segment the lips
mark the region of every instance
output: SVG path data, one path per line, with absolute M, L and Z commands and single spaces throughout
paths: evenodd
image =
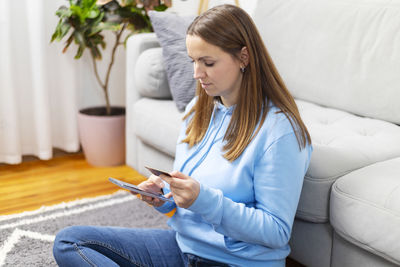
M 210 86 L 211 84 L 212 83 L 208 83 L 200 82 L 201 86 L 204 88 L 206 88 Z

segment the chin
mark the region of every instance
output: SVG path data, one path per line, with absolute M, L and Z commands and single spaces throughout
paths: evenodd
M 215 92 L 214 94 L 213 91 L 214 90 L 207 88 L 209 89 L 207 89 L 203 87 L 202 88 L 207 95 L 212 96 L 216 96 Z

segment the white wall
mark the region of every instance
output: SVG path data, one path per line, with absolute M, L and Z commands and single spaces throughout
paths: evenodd
M 197 15 L 199 4 L 199 0 L 172 0 L 173 8 L 172 6 L 171 11 L 184 15 Z M 239 5 L 251 15 L 253 12 L 255 7 L 258 0 L 239 0 Z M 209 0 L 209 7 L 211 7 L 217 5 L 226 3 L 230 4 L 234 4 L 236 2 L 233 0 Z

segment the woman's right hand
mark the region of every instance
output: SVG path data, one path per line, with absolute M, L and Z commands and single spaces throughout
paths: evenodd
M 162 188 L 164 188 L 164 183 L 160 177 L 153 175 L 151 175 L 147 180 L 139 184 L 138 187 L 143 190 L 159 194 L 160 192 L 162 195 Z M 156 207 L 162 206 L 165 202 L 161 200 L 160 199 L 151 197 L 149 196 L 141 195 L 140 199 L 149 204 Z M 172 196 L 172 193 L 169 193 L 164 196 L 168 198 Z

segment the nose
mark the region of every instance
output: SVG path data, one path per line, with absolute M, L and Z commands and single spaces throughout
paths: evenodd
M 194 76 L 193 74 L 194 79 L 200 79 L 205 77 L 205 72 L 201 66 L 198 66 L 200 65 L 195 63 L 193 64 L 194 68 Z

